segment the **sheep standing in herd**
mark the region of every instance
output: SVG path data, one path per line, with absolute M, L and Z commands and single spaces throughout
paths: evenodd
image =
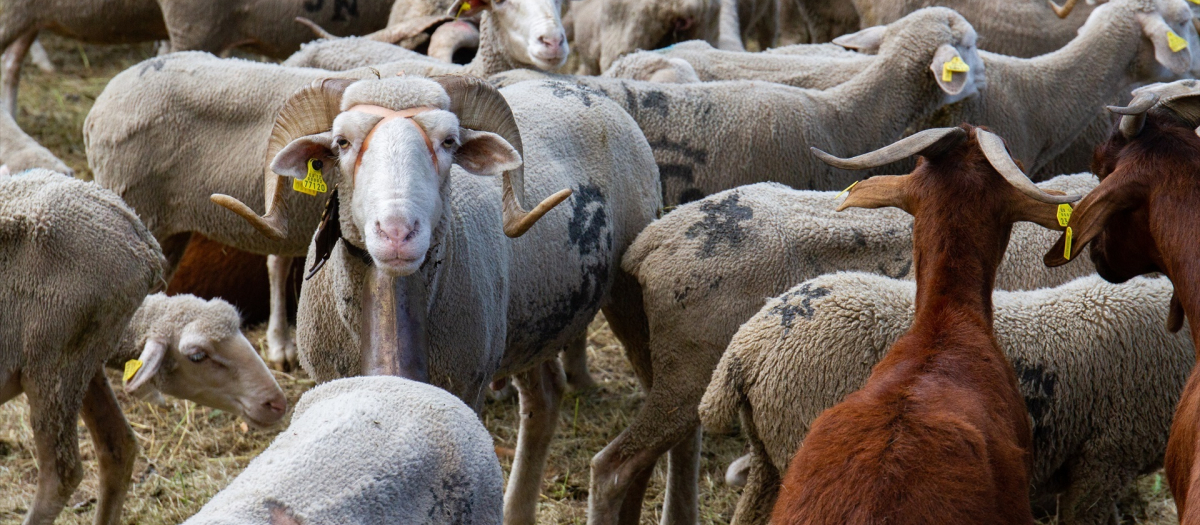
M 1030 473 L 1031 495 L 1063 524 L 1108 523 L 1113 519 L 1117 500 L 1136 477 L 1160 467 L 1174 408 L 1194 359 L 1189 337 L 1168 333 L 1162 326 L 1172 289 L 1166 279 L 1140 279 L 1118 287 L 1091 275 L 1051 289 L 994 293 L 996 339 L 1015 368 L 1023 398 L 1032 418 L 1033 468 Z M 768 301 L 758 313 L 742 325 L 722 357 L 700 407 L 700 417 L 709 431 L 728 433 L 740 421 L 751 450 L 747 479 L 732 524 L 766 524 L 774 504 L 782 472 L 819 414 L 864 385 L 875 364 L 912 323 L 915 284 L 872 274 L 840 273 L 813 278 Z

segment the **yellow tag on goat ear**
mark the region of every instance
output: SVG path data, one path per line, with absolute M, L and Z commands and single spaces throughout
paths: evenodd
M 855 181 L 855 182 L 835 196 L 835 200 L 839 199 L 840 198 L 845 194 L 849 192 L 857 185 L 859 181 Z
M 1069 260 L 1071 256 L 1072 250 L 1072 245 L 1073 233 L 1071 228 L 1067 227 L 1065 231 L 1064 241 L 1064 259 Z
M 127 383 L 132 379 L 137 372 L 143 365 L 141 361 L 136 359 L 132 359 L 127 361 L 124 366 L 123 381 Z
M 309 159 L 307 176 L 302 180 L 293 179 L 293 190 L 309 195 L 314 196 L 318 193 L 325 193 L 328 187 L 322 177 L 323 160 L 318 159 Z
M 1057 211 L 1057 218 L 1059 225 L 1065 227 L 1068 225 L 1072 211 L 1072 207 L 1068 204 L 1059 204 Z
M 455 17 L 456 18 L 461 17 L 464 13 L 469 11 L 471 9 L 471 5 L 469 1 L 464 1 L 461 5 Z
M 943 63 L 942 82 L 950 82 L 953 78 L 953 73 L 964 73 L 970 71 L 970 67 L 958 56 L 954 56 L 951 60 Z
M 1170 30 L 1167 30 L 1166 36 L 1167 36 L 1168 45 L 1172 52 L 1178 52 L 1188 47 L 1188 44 L 1186 40 Z

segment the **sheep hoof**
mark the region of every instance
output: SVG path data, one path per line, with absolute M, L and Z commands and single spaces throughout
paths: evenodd
M 595 390 L 599 388 L 599 384 L 587 373 L 582 374 L 566 374 L 566 381 L 571 390 L 575 392 L 586 392 Z

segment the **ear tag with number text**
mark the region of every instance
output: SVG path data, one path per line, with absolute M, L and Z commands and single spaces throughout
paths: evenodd
M 845 194 L 849 192 L 857 185 L 859 181 L 856 181 L 853 183 L 848 187 L 844 190 L 840 192 L 835 196 L 835 200 L 839 199 L 840 198 Z
M 965 73 L 970 71 L 970 67 L 958 56 L 954 56 L 951 60 L 943 63 L 942 82 L 949 82 L 953 80 L 953 73 Z
M 461 17 L 464 13 L 469 11 L 471 9 L 471 5 L 469 1 L 464 1 L 461 5 L 455 17 L 456 18 Z
M 1072 249 L 1072 243 L 1073 233 L 1071 228 L 1067 227 L 1065 231 L 1064 255 L 1064 259 L 1070 260 Z
M 1188 44 L 1186 40 L 1178 35 L 1174 32 L 1168 29 L 1166 34 L 1169 48 L 1170 48 L 1172 52 L 1178 52 L 1188 47 Z
M 136 359 L 132 359 L 127 361 L 124 366 L 123 381 L 127 383 L 132 379 L 137 372 L 143 365 L 141 361 Z
M 1057 211 L 1057 218 L 1059 225 L 1065 227 L 1068 225 L 1072 211 L 1072 207 L 1068 204 L 1064 203 L 1059 205 Z
M 322 177 L 322 172 L 323 162 L 319 159 L 309 159 L 307 176 L 302 180 L 293 179 L 293 190 L 312 196 L 314 196 L 318 193 L 325 193 L 328 187 Z

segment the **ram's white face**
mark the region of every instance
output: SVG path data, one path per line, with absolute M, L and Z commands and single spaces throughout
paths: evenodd
M 329 132 L 296 139 L 277 154 L 271 168 L 281 175 L 302 178 L 307 175 L 307 159 L 320 158 L 337 163 L 342 176 L 342 187 L 352 192 L 349 209 L 343 203 L 342 214 L 348 213 L 362 236 L 365 247 L 377 266 L 392 276 L 405 276 L 416 272 L 424 262 L 433 240 L 433 230 L 442 219 L 448 195 L 444 192 L 452 164 L 459 164 L 469 173 L 492 176 L 520 166 L 520 156 L 508 142 L 496 134 L 462 128 L 455 114 L 442 110 L 430 110 L 408 118 L 386 119 L 369 113 L 351 110 L 339 114 Z M 432 153 L 424 137 L 429 137 Z
M 502 32 L 501 38 L 508 55 L 520 62 L 530 64 L 542 70 L 553 70 L 566 62 L 569 50 L 561 20 L 561 0 L 492 0 L 491 15 L 497 18 L 496 28 Z

